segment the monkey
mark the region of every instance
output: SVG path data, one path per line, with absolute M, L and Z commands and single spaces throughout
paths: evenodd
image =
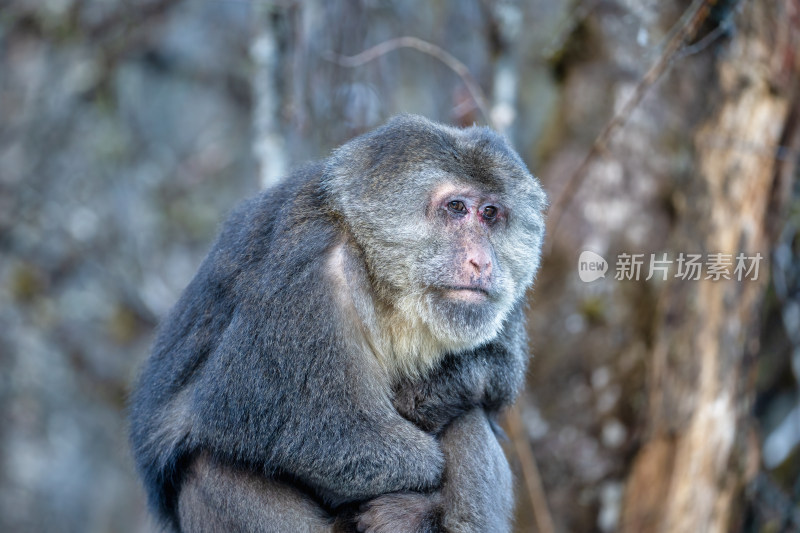
M 403 115 L 344 144 L 323 161 L 302 167 L 276 186 L 241 204 L 229 217 L 199 270 L 162 324 L 130 399 L 130 437 L 134 458 L 156 517 L 172 531 L 367 531 L 372 532 L 509 531 L 512 502 L 510 470 L 494 433 L 496 414 L 513 402 L 522 387 L 528 359 L 524 312 L 526 290 L 532 285 L 540 260 L 546 198 L 541 185 L 502 136 L 485 127 L 453 128 L 413 115 Z

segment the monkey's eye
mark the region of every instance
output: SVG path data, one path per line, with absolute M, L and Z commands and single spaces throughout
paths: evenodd
M 463 214 L 467 212 L 465 205 L 463 201 L 457 200 L 453 200 L 448 203 L 448 209 L 453 212 Z
M 486 206 L 483 210 L 483 217 L 488 220 L 493 220 L 496 218 L 498 210 L 495 206 Z

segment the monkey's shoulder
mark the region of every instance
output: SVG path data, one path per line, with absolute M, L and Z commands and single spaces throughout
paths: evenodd
M 314 241 L 325 243 L 325 238 L 332 238 L 334 233 L 333 220 L 329 212 L 321 184 L 323 169 L 323 163 L 315 163 L 301 167 L 279 183 L 240 203 L 228 217 L 217 240 L 212 249 L 211 257 L 220 252 L 230 255 L 234 259 L 245 264 L 266 259 L 277 266 L 283 259 L 292 258 L 291 251 L 301 251 L 314 252 Z

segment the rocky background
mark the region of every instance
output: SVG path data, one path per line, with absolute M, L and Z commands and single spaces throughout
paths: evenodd
M 155 327 L 193 275 L 227 211 L 301 162 L 326 156 L 332 148 L 402 111 L 453 124 L 489 123 L 507 135 L 550 194 L 552 206 L 543 268 L 530 299 L 531 364 L 528 390 L 509 418 L 508 455 L 518 478 L 518 531 L 800 531 L 800 187 L 798 183 L 800 3 L 795 0 L 688 2 L 605 0 L 502 2 L 175 0 L 0 0 L 0 532 L 154 531 L 126 444 L 125 399 L 152 339 Z M 613 278 L 619 253 L 711 253 L 763 253 L 760 276 L 756 282 L 619 281 Z M 578 255 L 592 249 L 611 263 L 606 278 L 585 284 L 577 277 Z

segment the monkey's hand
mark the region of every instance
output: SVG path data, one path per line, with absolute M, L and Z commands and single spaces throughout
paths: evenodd
M 441 513 L 441 494 L 437 492 L 427 494 L 415 492 L 397 492 L 383 495 L 373 499 L 363 505 L 356 520 L 356 528 L 359 533 L 395 533 L 399 532 L 420 533 L 435 533 L 440 531 Z

